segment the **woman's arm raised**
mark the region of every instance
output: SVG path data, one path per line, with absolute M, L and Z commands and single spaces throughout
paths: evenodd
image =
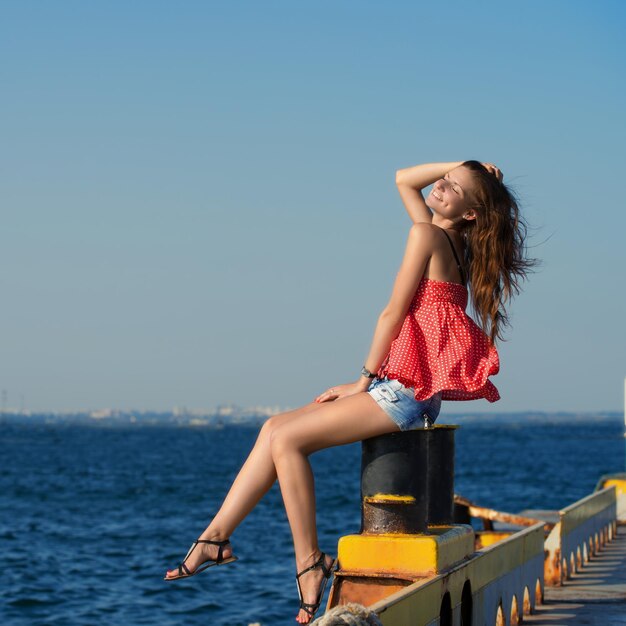
M 446 173 L 462 164 L 462 160 L 458 162 L 424 164 L 396 171 L 396 184 L 405 207 L 411 219 L 415 223 L 425 222 L 430 223 L 432 219 L 432 213 L 426 204 L 422 195 L 421 190 L 443 177 Z
M 365 362 L 365 367 L 371 372 L 377 372 L 388 354 L 392 342 L 399 334 L 409 307 L 432 253 L 435 240 L 434 227 L 424 224 L 416 224 L 411 227 L 403 260 L 397 275 L 389 302 L 379 316 L 368 357 Z M 361 376 L 355 383 L 333 387 L 333 392 L 326 391 L 316 398 L 317 403 L 333 400 L 367 390 L 372 380 Z

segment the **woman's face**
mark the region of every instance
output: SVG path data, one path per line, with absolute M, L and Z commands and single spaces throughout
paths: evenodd
M 460 166 L 448 172 L 445 176 L 434 183 L 431 191 L 426 200 L 427 205 L 436 213 L 448 219 L 457 221 L 469 213 L 473 215 L 471 207 L 475 185 L 472 175 L 466 168 Z

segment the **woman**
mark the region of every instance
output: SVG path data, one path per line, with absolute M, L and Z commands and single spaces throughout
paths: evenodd
M 316 530 L 314 483 L 308 456 L 319 450 L 392 432 L 430 426 L 437 418 L 442 400 L 499 399 L 498 391 L 487 378 L 498 371 L 499 363 L 494 344 L 507 320 L 504 304 L 519 288 L 519 283 L 532 263 L 524 257 L 525 226 L 519 215 L 517 203 L 503 182 L 500 170 L 491 164 L 470 161 L 421 165 L 398 171 L 396 180 L 402 200 L 414 224 L 410 230 L 405 253 L 389 302 L 379 317 L 369 353 L 358 381 L 329 388 L 307 406 L 271 417 L 263 424 L 257 441 L 214 519 L 191 547 L 181 566 L 167 572 L 165 581 L 186 578 L 213 565 L 236 561 L 228 538 L 278 478 L 294 542 L 300 609 L 296 619 L 300 623 L 310 623 L 317 611 L 335 560 L 319 550 Z M 465 313 L 468 296 L 467 281 L 481 329 Z M 421 190 L 433 183 L 431 192 L 424 200 Z

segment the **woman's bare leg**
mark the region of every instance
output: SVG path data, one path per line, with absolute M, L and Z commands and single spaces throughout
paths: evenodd
M 255 444 L 247 459 L 239 472 L 218 512 L 199 538 L 217 541 L 227 539 L 241 522 L 250 512 L 275 482 L 277 475 L 271 455 L 270 442 L 271 434 L 276 427 L 322 407 L 319 403 L 311 403 L 298 409 L 273 416 L 266 421 L 262 427 Z M 192 571 L 202 563 L 209 559 L 216 559 L 220 547 L 210 544 L 199 544 L 186 562 L 186 566 Z M 228 558 L 232 553 L 231 547 L 226 545 L 223 549 L 223 557 Z M 167 572 L 168 577 L 178 575 L 178 568 Z
M 273 429 L 271 436 L 271 452 L 293 537 L 298 572 L 316 562 L 320 555 L 316 530 L 314 482 L 308 456 L 315 451 L 334 446 L 350 443 L 371 437 L 398 430 L 397 426 L 367 393 L 360 393 L 332 402 L 324 403 L 313 413 L 303 413 Z M 320 568 L 303 575 L 300 579 L 304 602 L 309 603 L 315 602 L 323 574 Z M 301 609 L 296 619 L 301 623 L 308 623 L 311 617 Z

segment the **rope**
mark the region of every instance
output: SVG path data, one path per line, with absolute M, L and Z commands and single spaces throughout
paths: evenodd
M 336 607 L 314 621 L 312 625 L 319 626 L 382 626 L 382 623 L 375 614 L 362 605 L 355 603 L 348 603 L 348 604 Z

